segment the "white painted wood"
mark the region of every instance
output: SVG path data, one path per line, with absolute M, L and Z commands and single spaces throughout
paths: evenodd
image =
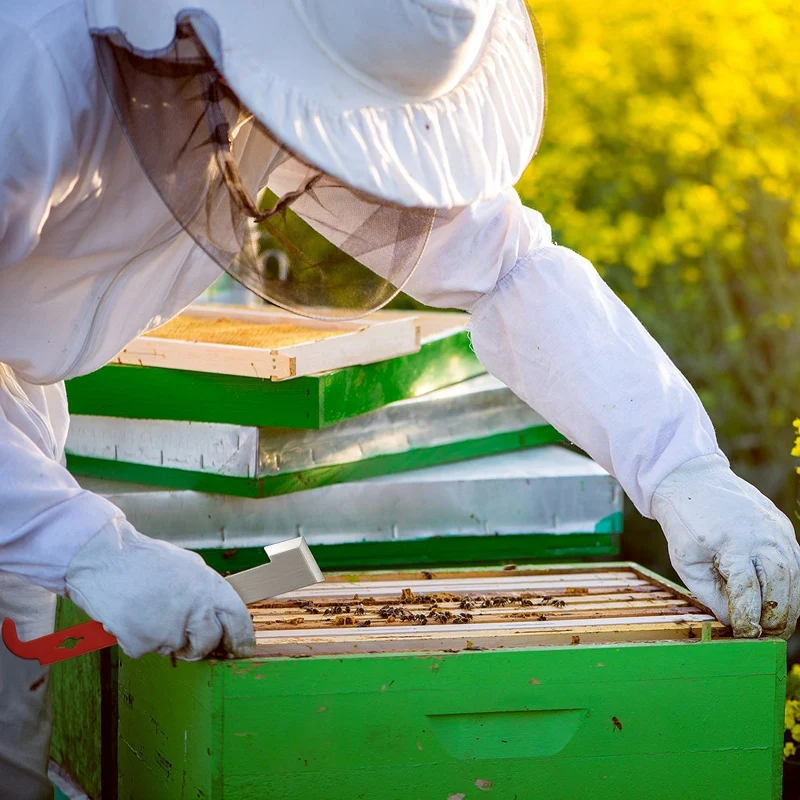
M 112 360 L 116 363 L 251 377 L 275 380 L 295 377 L 295 362 L 278 351 L 268 351 L 255 348 L 209 343 L 203 343 L 164 339 L 153 337 L 137 337 Z
M 281 312 L 220 306 L 192 305 L 182 312 L 187 315 L 213 319 L 223 317 L 245 322 L 270 323 L 290 323 L 310 328 L 341 331 L 338 335 L 310 342 L 268 350 L 261 348 L 222 344 L 174 340 L 152 336 L 141 336 L 134 340 L 112 360 L 117 363 L 280 380 L 323 372 L 355 365 L 372 363 L 417 352 L 420 347 L 421 325 L 414 314 L 382 316 L 380 312 L 357 322 L 320 322 Z M 455 321 L 450 320 L 447 325 L 454 329 Z M 446 323 L 439 321 L 440 328 Z
M 356 462 L 379 456 L 450 444 L 546 425 L 545 421 L 495 378 L 485 374 L 419 397 L 400 401 L 320 430 L 279 428 L 258 428 L 219 423 L 123 418 L 72 414 L 66 448 L 67 455 L 246 478 L 292 473 L 312 468 Z
M 258 473 L 260 432 L 258 428 L 228 424 L 165 420 L 146 420 L 85 415 L 71 415 L 66 454 L 120 462 L 254 479 Z
M 414 319 L 406 317 L 395 320 L 377 321 L 351 334 L 344 333 L 340 336 L 325 338 L 312 344 L 299 344 L 280 349 L 282 354 L 294 361 L 294 374 L 298 376 L 314 374 L 356 364 L 365 364 L 413 353 L 420 349 L 421 336 L 419 326 L 410 322 Z

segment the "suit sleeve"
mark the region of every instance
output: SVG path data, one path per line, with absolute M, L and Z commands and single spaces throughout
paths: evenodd
M 54 592 L 64 592 L 64 574 L 73 555 L 101 528 L 120 513 L 110 502 L 81 489 L 59 462 L 59 442 L 55 442 L 46 409 L 37 409 L 7 366 L 0 364 L 0 570 L 15 573 Z M 82 111 L 69 103 L 63 79 L 45 47 L 30 34 L 9 23 L 0 12 L 0 138 L 4 150 L 0 159 L 0 270 L 23 260 L 35 247 L 47 217 L 69 191 L 79 168 L 74 127 Z
M 649 517 L 652 495 L 662 479 L 692 458 L 720 452 L 712 424 L 693 388 L 639 321 L 606 284 L 586 259 L 552 242 L 550 229 L 539 213 L 522 205 L 515 191 L 510 190 L 498 198 L 442 215 L 434 230 L 427 250 L 405 291 L 425 304 L 469 310 L 472 344 L 484 367 L 618 479 L 640 512 Z

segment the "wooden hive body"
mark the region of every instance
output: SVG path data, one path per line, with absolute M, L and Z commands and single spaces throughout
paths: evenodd
M 145 358 L 143 353 L 125 352 L 118 360 L 90 374 L 66 382 L 71 413 L 131 418 L 193 421 L 241 425 L 319 429 L 402 400 L 454 384 L 485 372 L 472 350 L 465 329 L 467 315 L 454 313 L 414 312 L 422 333 L 418 351 L 380 361 L 379 351 L 371 348 L 368 363 L 336 368 L 332 362 L 314 365 L 319 374 L 308 374 L 294 362 L 295 378 L 275 381 L 251 374 L 229 374 L 212 371 L 232 362 L 227 352 L 212 361 L 207 352 L 192 355 L 192 366 L 204 367 L 202 371 L 175 366 L 180 363 L 172 359 L 173 368 L 164 368 L 163 352 Z M 337 337 L 330 337 L 315 344 L 327 351 L 342 352 Z M 380 312 L 387 325 L 395 324 L 401 312 Z M 172 342 L 171 350 L 195 349 L 193 343 Z M 152 349 L 157 338 L 142 337 L 143 347 Z M 147 366 L 157 361 L 163 366 Z
M 505 573 L 482 570 L 451 572 L 341 576 L 300 596 L 252 607 L 258 633 L 258 653 L 254 659 L 176 664 L 156 657 L 121 661 L 119 704 L 119 797 L 124 798 L 321 798 L 325 800 L 469 800 L 486 796 L 506 800 L 640 800 L 661 797 L 774 800 L 780 796 L 780 752 L 785 644 L 777 640 L 735 641 L 681 590 L 630 564 L 605 567 L 519 569 Z M 428 614 L 473 614 L 456 625 Z

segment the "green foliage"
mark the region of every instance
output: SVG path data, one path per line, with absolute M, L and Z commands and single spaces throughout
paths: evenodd
M 800 122 L 800 50 L 785 46 L 800 33 L 797 11 L 788 0 L 758 0 L 737 4 L 707 0 L 688 5 L 677 0 L 614 0 L 588 8 L 583 0 L 538 0 L 532 4 L 542 24 L 548 51 L 550 105 L 543 147 L 518 186 L 524 201 L 540 210 L 553 227 L 557 240 L 587 256 L 672 356 L 701 395 L 716 426 L 721 443 L 739 471 L 767 491 L 787 510 L 793 506 L 788 429 L 800 395 L 800 163 L 796 156 Z

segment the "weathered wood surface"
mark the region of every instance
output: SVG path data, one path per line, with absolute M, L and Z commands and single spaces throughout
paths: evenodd
M 670 798 L 689 800 L 779 800 L 786 643 L 776 640 L 666 641 L 604 645 L 589 644 L 581 631 L 581 645 L 550 647 L 460 652 L 367 654 L 322 658 L 270 658 L 182 663 L 154 657 L 122 661 L 120 691 L 120 799 L 174 800 L 178 798 L 297 800 L 301 798 L 392 800 L 552 800 L 636 800 Z

